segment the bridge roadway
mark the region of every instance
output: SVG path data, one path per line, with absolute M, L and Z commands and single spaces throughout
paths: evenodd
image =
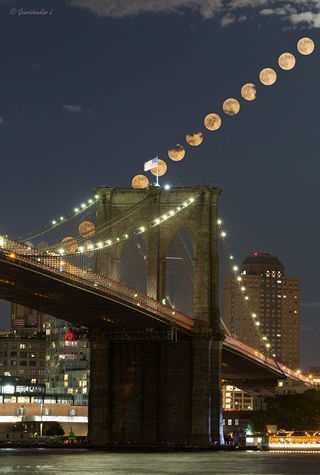
M 166 333 L 170 327 L 179 332 L 179 338 L 186 338 L 195 334 L 196 330 L 193 319 L 146 296 L 117 282 L 85 269 L 77 267 L 55 254 L 46 255 L 17 242 L 2 238 L 0 246 L 0 298 L 31 307 L 69 322 L 104 332 L 122 329 L 128 332 L 148 329 L 152 328 L 160 333 Z M 308 382 L 305 378 L 245 343 L 226 334 L 223 344 L 222 373 L 223 379 L 230 381 L 245 389 L 250 385 L 252 391 L 261 392 L 261 385 L 256 383 L 259 381 L 266 387 L 275 386 L 275 380 L 282 378 L 301 379 Z

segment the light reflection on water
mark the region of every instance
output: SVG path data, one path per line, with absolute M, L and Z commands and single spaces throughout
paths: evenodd
M 99 474 L 110 475 L 165 475 L 169 474 L 182 475 L 218 475 L 222 474 L 255 475 L 286 475 L 299 474 L 314 475 L 320 473 L 320 453 L 314 454 L 287 454 L 264 452 L 190 452 L 168 453 L 111 453 L 98 451 L 45 449 L 0 449 L 0 474 L 11 474 L 30 475 L 39 473 L 51 475 Z

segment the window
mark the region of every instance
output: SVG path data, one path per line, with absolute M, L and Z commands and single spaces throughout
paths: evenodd
M 26 344 L 21 343 L 20 345 L 20 349 L 26 349 L 27 348 Z
M 227 423 L 229 426 L 232 425 L 232 419 L 228 419 L 227 422 Z
M 11 357 L 16 356 L 17 356 L 17 352 L 15 351 L 11 351 L 10 355 Z

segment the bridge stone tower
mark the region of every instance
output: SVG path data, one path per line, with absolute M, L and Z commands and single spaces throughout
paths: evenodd
M 177 339 L 161 341 L 155 339 L 141 340 L 133 338 L 128 341 L 116 341 L 108 337 L 108 332 L 93 336 L 91 344 L 91 367 L 89 409 L 89 439 L 94 444 L 105 444 L 184 445 L 205 447 L 222 442 L 220 373 L 223 336 L 220 326 L 220 318 L 218 298 L 218 272 L 217 233 L 218 201 L 222 190 L 207 186 L 165 189 L 156 187 L 143 190 L 101 188 L 97 190 L 100 196 L 97 212 L 97 226 L 111 223 L 104 232 L 103 240 L 131 233 L 141 226 L 147 227 L 153 220 L 179 206 L 192 197 L 194 202 L 171 218 L 151 228 L 143 235 L 147 252 L 147 292 L 149 297 L 159 300 L 166 296 L 166 259 L 168 246 L 175 233 L 182 227 L 188 232 L 194 248 L 194 308 L 195 330 L 192 336 L 178 333 Z M 103 250 L 97 261 L 97 271 L 115 280 L 120 280 L 121 244 Z

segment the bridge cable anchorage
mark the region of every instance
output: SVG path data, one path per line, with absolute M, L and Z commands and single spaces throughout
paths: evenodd
M 240 293 L 243 297 L 243 302 L 247 309 L 248 313 L 251 317 L 251 320 L 257 333 L 261 343 L 260 344 L 265 347 L 267 352 L 271 352 L 271 344 L 268 340 L 267 335 L 261 333 L 259 329 L 260 325 L 260 322 L 257 318 L 257 314 L 255 310 L 250 306 L 249 300 L 249 296 L 245 294 L 246 289 L 242 282 L 243 278 L 239 272 L 239 267 L 235 264 L 233 264 L 234 260 L 234 256 L 230 252 L 229 246 L 226 240 L 227 234 L 222 227 L 223 223 L 221 219 L 217 219 L 217 224 L 219 232 L 219 235 L 223 244 L 223 248 L 228 261 L 232 263 L 232 271 L 234 275 L 235 281 L 238 287 Z M 273 352 L 271 354 L 274 359 L 277 355 Z
M 100 251 L 105 248 L 121 243 L 129 239 L 149 231 L 153 228 L 162 224 L 185 210 L 189 206 L 191 205 L 199 198 L 200 194 L 194 197 L 191 197 L 179 205 L 160 216 L 152 220 L 147 224 L 137 227 L 134 231 L 129 234 L 123 234 L 117 237 L 114 237 L 106 240 L 93 243 L 79 247 L 77 251 L 73 253 L 69 253 L 62 247 L 54 250 L 52 249 L 46 254 L 69 256 L 88 253 L 96 252 Z
M 148 196 L 130 208 L 124 213 L 120 216 L 114 217 L 100 225 L 95 227 L 94 232 L 95 237 L 102 233 L 105 233 L 109 229 L 118 224 L 129 217 L 145 205 L 149 203 L 152 198 L 151 196 Z M 71 238 L 76 242 L 78 247 L 85 243 L 87 240 L 87 238 L 80 234 L 79 234 Z M 47 250 L 50 252 L 54 252 L 57 248 L 61 247 L 59 242 L 50 246 Z M 89 252 L 93 251 L 91 248 Z
M 70 221 L 76 217 L 82 214 L 98 202 L 99 198 L 97 194 L 92 198 L 88 199 L 87 202 L 83 202 L 71 212 L 69 212 L 67 216 L 62 215 L 58 218 L 52 220 L 51 225 L 46 227 L 39 231 L 34 234 L 29 235 L 20 239 L 23 242 L 28 241 L 35 238 L 43 235 Z

